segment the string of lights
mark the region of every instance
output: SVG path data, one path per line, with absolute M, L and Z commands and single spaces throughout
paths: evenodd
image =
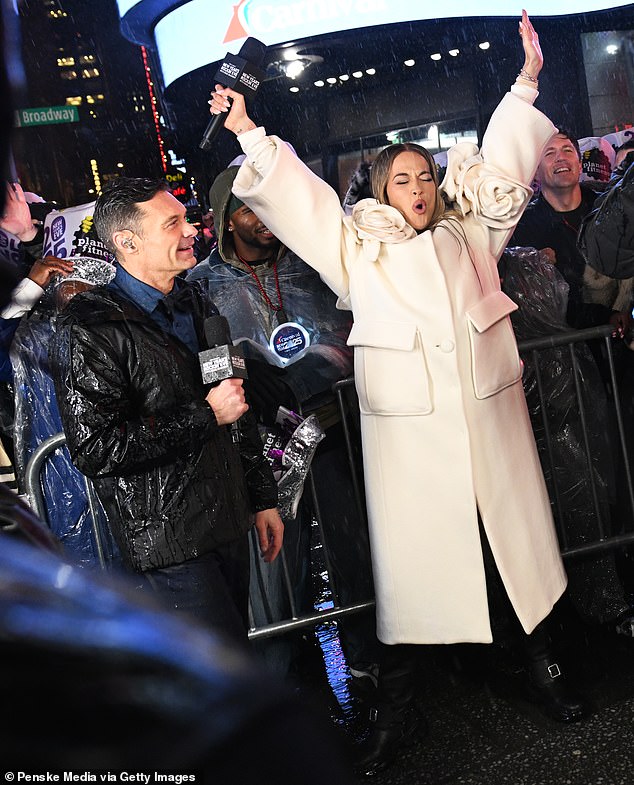
M 164 172 L 167 172 L 167 157 L 161 132 L 159 114 L 157 108 L 157 99 L 154 90 L 153 81 L 146 48 L 141 45 L 141 50 L 144 66 L 145 73 L 150 99 L 151 109 L 156 130 L 162 168 Z

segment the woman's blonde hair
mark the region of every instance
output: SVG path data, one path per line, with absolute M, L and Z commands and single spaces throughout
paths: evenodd
M 443 218 L 448 207 L 439 190 L 438 168 L 431 153 L 423 147 L 417 144 L 409 142 L 393 144 L 383 149 L 374 161 L 371 170 L 371 185 L 374 198 L 380 203 L 389 204 L 387 189 L 390 173 L 393 162 L 397 156 L 404 152 L 414 152 L 421 155 L 428 164 L 436 189 L 437 196 L 434 209 L 427 229 L 434 228 L 439 221 Z

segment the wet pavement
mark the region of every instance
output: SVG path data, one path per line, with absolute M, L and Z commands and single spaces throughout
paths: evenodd
M 592 715 L 577 724 L 563 725 L 545 718 L 525 696 L 523 670 L 503 648 L 489 646 L 421 646 L 418 707 L 429 724 L 428 734 L 403 751 L 394 765 L 377 775 L 357 781 L 393 785 L 634 785 L 634 640 L 597 627 L 589 627 L 576 620 L 560 640 L 561 659 L 577 687 L 592 703 Z M 319 635 L 328 666 L 328 683 L 314 671 L 315 681 L 310 688 L 319 696 L 350 752 L 363 734 L 364 718 L 373 693 L 351 678 L 338 645 L 336 624 L 320 629 Z

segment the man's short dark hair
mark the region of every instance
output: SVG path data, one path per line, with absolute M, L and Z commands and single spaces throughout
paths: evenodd
M 576 150 L 578 156 L 581 161 L 581 153 L 579 143 L 577 137 L 571 133 L 569 129 L 564 128 L 560 128 L 557 132 L 556 136 L 562 136 L 569 140 L 572 144 Z
M 119 177 L 109 182 L 96 200 L 93 219 L 95 229 L 100 239 L 111 253 L 116 253 L 116 248 L 113 243 L 112 239 L 114 232 L 128 229 L 138 234 L 140 230 L 140 223 L 142 216 L 138 204 L 151 200 L 158 192 L 170 190 L 168 184 L 162 179 Z

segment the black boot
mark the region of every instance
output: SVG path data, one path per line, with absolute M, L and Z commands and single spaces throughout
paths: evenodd
M 353 763 L 356 773 L 369 777 L 374 775 L 391 765 L 401 749 L 410 745 L 426 731 L 426 723 L 416 710 L 414 705 L 415 691 L 415 647 L 407 645 L 387 646 L 380 665 L 378 682 L 377 705 L 369 711 L 371 725 L 368 737 L 360 745 Z
M 528 674 L 528 687 L 530 696 L 545 715 L 558 722 L 567 723 L 578 721 L 589 714 L 589 707 L 586 701 L 574 693 L 567 681 L 557 660 L 552 651 L 550 639 L 543 621 L 530 635 L 525 636 L 524 645 Z

